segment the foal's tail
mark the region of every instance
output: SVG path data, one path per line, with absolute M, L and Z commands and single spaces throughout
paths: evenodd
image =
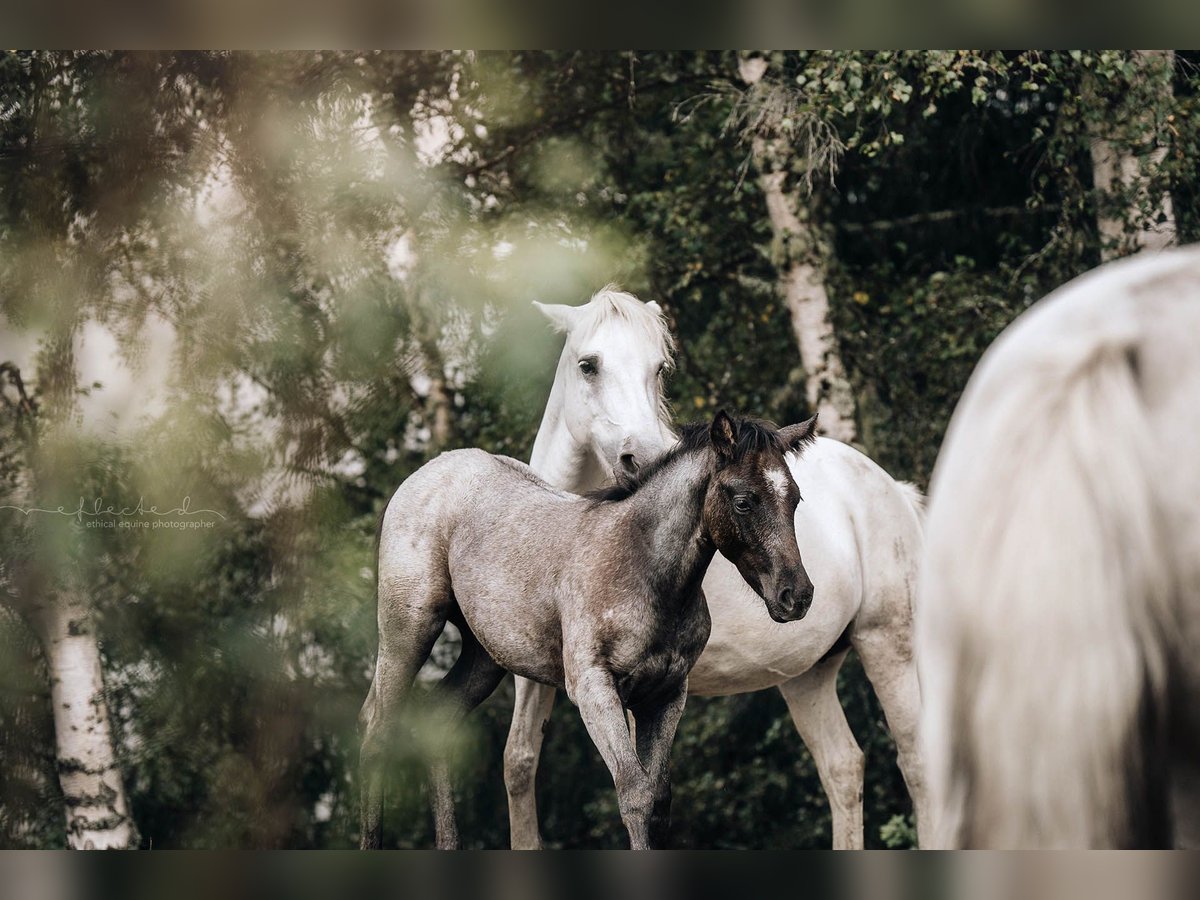
M 398 488 L 396 488 L 383 505 L 378 517 L 374 531 L 374 540 L 372 556 L 373 588 L 373 593 L 376 603 L 376 616 L 378 612 L 379 596 L 379 551 L 383 533 L 384 521 L 388 507 Z M 357 722 L 360 739 L 366 731 L 377 696 L 374 677 L 372 679 L 368 693 L 358 716 Z M 376 660 L 378 665 L 378 649 L 377 647 Z
M 382 762 L 383 748 L 379 746 L 379 739 L 370 740 L 380 715 L 378 682 L 379 672 L 378 648 L 376 654 L 376 665 L 366 698 L 357 717 L 357 723 L 360 742 L 360 849 L 380 849 L 382 845 L 383 779 Z M 390 495 L 381 512 L 376 525 L 373 552 L 373 590 L 376 602 L 376 614 L 379 602 L 379 551 L 383 530 L 384 519 L 391 500 Z
M 1161 466 L 1139 381 L 1140 334 L 1135 316 L 1119 305 L 1106 307 L 1085 329 L 1044 328 L 1046 317 L 1016 326 L 984 360 L 956 413 L 934 475 L 918 621 L 926 736 L 938 845 L 1002 847 L 1033 846 L 1112 847 L 1169 844 L 1164 755 L 1166 632 L 1170 622 L 1171 562 L 1156 489 Z

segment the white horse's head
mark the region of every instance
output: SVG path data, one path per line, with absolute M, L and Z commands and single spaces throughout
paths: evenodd
M 576 306 L 534 304 L 567 338 L 556 377 L 555 391 L 560 391 L 563 421 L 577 447 L 590 449 L 604 470 L 632 472 L 667 449 L 674 441 L 663 397 L 662 375 L 673 363 L 674 344 L 657 302 L 643 303 L 633 296 L 609 286 L 596 293 L 587 304 Z

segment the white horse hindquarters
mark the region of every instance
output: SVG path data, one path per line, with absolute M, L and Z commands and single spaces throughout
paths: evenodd
M 992 847 L 1021 847 L 1050 841 L 1052 846 L 1088 847 L 1106 843 L 1102 830 L 1124 803 L 1124 796 L 1100 793 L 1113 783 L 1103 773 L 1125 770 L 1123 737 L 1134 725 L 1141 701 L 1143 653 L 1127 598 L 1141 592 L 1110 553 L 1107 533 L 1093 525 L 1097 488 L 1121 494 L 1127 524 L 1150 522 L 1143 504 L 1118 481 L 1101 487 L 1081 461 L 1099 434 L 1080 433 L 1104 407 L 1125 410 L 1122 385 L 1102 376 L 1079 395 L 1058 425 L 1063 439 L 1005 449 L 1008 461 L 970 454 L 969 470 L 981 465 L 993 470 L 995 485 L 950 470 L 936 485 L 935 504 L 928 531 L 930 544 L 923 598 L 922 652 L 931 655 L 925 677 L 929 693 L 931 760 L 937 766 L 936 791 L 945 812 L 942 839 Z M 1135 542 L 1153 560 L 1155 540 L 1147 533 Z M 1010 421 L 1007 438 L 1035 440 Z M 1122 453 L 1110 440 L 1091 452 Z M 987 778 L 976 777 L 973 767 L 986 768 Z
M 826 603 L 840 601 L 853 621 L 847 633 L 880 704 L 897 750 L 897 761 L 913 802 L 919 846 L 927 846 L 930 817 L 920 742 L 921 695 L 912 633 L 914 600 L 923 536 L 920 493 L 913 486 L 895 481 L 874 461 L 848 445 L 835 441 L 818 441 L 817 452 L 789 462 L 798 484 L 815 486 L 797 512 L 797 531 L 802 541 L 830 550 Z M 856 790 L 854 808 L 861 809 L 862 774 L 851 776 L 860 767 L 850 750 L 852 739 L 843 721 L 834 722 L 829 711 L 836 700 L 836 669 L 821 676 L 820 672 L 786 687 L 784 691 L 802 734 L 814 729 L 831 748 L 842 747 L 841 754 L 830 759 L 827 791 L 841 791 L 841 805 L 846 808 L 851 780 Z M 797 698 L 820 695 L 828 691 L 827 712 L 810 722 L 796 716 Z M 856 840 L 848 846 L 861 846 L 861 826 L 855 826 Z M 814 561 L 823 570 L 824 558 Z M 829 681 L 823 688 L 812 682 Z

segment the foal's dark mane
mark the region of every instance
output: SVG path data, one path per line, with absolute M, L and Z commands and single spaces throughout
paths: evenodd
M 594 505 L 624 500 L 636 493 L 641 487 L 679 458 L 711 447 L 711 424 L 705 420 L 682 425 L 678 443 L 632 475 L 618 473 L 616 483 L 587 492 L 584 496 Z M 787 453 L 790 449 L 778 433 L 777 426 L 766 420 L 751 417 L 741 418 L 731 417 L 734 427 L 734 462 L 740 461 L 748 454 L 774 449 L 780 453 Z

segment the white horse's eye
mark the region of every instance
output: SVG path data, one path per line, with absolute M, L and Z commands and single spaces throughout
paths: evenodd
M 598 371 L 597 365 L 595 360 L 591 358 L 586 358 L 579 361 L 578 365 L 581 372 L 586 376 L 590 377 L 596 375 Z

